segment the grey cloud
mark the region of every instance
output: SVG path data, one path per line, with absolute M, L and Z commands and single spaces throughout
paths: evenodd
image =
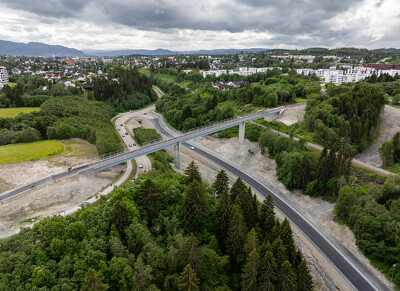
M 44 16 L 49 17 L 75 17 L 76 13 L 81 11 L 87 2 L 78 0 L 16 0 L 10 1 L 4 0 L 0 0 L 0 2 L 11 8 L 25 11 Z

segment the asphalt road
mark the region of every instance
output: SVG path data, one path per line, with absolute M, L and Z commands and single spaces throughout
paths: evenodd
M 322 234 L 303 217 L 284 201 L 280 198 L 278 193 L 269 189 L 263 184 L 238 168 L 214 155 L 207 151 L 205 151 L 198 147 L 194 147 L 193 151 L 213 162 L 222 168 L 241 178 L 250 186 L 264 197 L 271 193 L 274 200 L 275 207 L 289 219 L 326 257 L 347 280 L 353 285 L 355 289 L 364 291 L 369 290 L 390 290 L 387 286 L 380 281 L 368 268 L 364 267 L 363 272 L 367 275 L 361 275 L 357 270 L 353 263 L 348 259 Z M 174 137 L 166 129 L 161 126 L 159 119 L 152 119 L 155 128 L 167 137 Z M 363 265 L 354 255 L 350 258 L 352 262 L 356 261 L 358 266 Z M 373 278 L 374 286 L 370 282 L 366 277 Z M 183 142 L 183 146 L 188 147 L 192 144 Z M 347 256 L 351 255 L 348 251 Z

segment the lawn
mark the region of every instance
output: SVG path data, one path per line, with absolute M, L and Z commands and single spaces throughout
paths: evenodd
M 32 161 L 41 159 L 58 154 L 62 152 L 64 148 L 63 144 L 57 141 L 42 141 L 31 143 L 0 146 L 0 165 L 20 162 L 27 161 Z
M 39 111 L 40 109 L 40 107 L 19 107 L 17 108 L 0 108 L 0 118 L 11 118 L 15 117 L 20 113 L 29 113 L 33 111 Z

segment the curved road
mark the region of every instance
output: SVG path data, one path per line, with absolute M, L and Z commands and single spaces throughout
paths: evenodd
M 270 193 L 273 197 L 275 206 L 278 210 L 290 220 L 310 241 L 333 265 L 356 290 L 391 290 L 387 286 L 352 253 L 342 244 L 336 238 L 328 237 L 309 222 L 285 200 L 282 197 L 278 190 L 266 185 L 251 175 L 238 168 L 229 162 L 219 157 L 210 151 L 196 145 L 193 150 L 198 154 L 208 159 L 236 176 L 240 177 L 250 186 L 264 197 Z M 174 137 L 177 133 L 171 134 L 162 119 L 163 127 L 160 123 L 161 116 L 158 114 L 153 114 L 158 117 L 152 120 L 155 128 L 167 137 Z M 189 142 L 181 144 L 186 147 L 192 146 Z

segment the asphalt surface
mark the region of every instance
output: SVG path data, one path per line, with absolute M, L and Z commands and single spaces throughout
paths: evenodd
M 265 197 L 270 193 L 273 197 L 275 207 L 289 219 L 325 256 L 350 283 L 355 289 L 364 291 L 369 290 L 390 290 L 387 286 L 380 281 L 367 267 L 363 270 L 366 275 L 361 275 L 350 261 L 326 238 L 318 231 L 302 216 L 289 205 L 280 198 L 278 193 L 269 189 L 264 185 L 246 173 L 236 167 L 214 155 L 209 152 L 194 146 L 193 151 L 213 162 L 222 168 L 241 178 L 256 191 Z M 152 119 L 155 128 L 167 137 L 171 138 L 173 135 L 160 125 L 159 119 Z M 356 261 L 358 266 L 363 264 L 353 254 L 351 261 Z M 375 287 L 364 277 L 374 278 Z M 181 145 L 188 147 L 192 145 L 186 142 Z

